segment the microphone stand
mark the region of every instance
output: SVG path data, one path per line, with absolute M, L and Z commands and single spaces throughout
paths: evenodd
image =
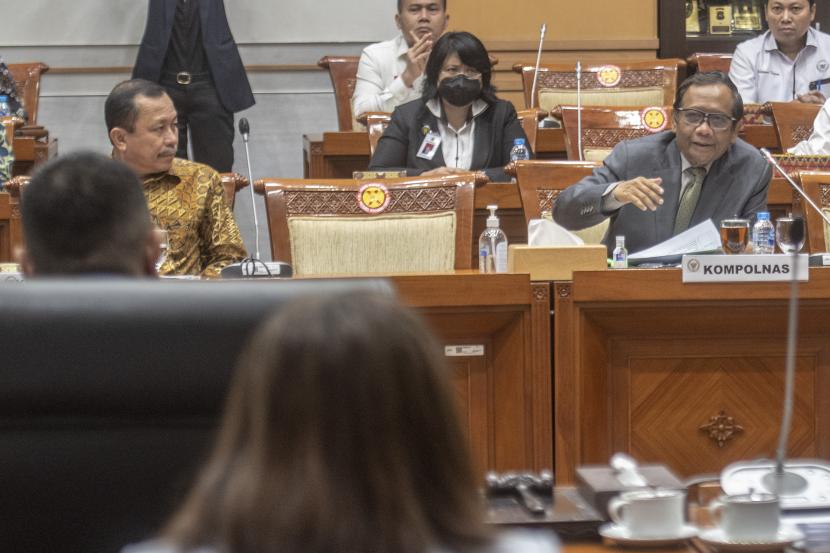
M 249 136 L 248 125 L 244 126 L 245 131 L 241 133 L 245 149 L 248 173 L 250 197 L 251 201 L 255 230 L 255 259 L 260 260 L 259 237 L 259 226 L 255 200 L 254 187 L 254 183 L 252 175 L 251 157 L 250 156 L 248 140 Z M 242 121 L 240 121 L 240 130 L 243 129 Z M 247 120 L 243 120 L 247 123 Z
M 536 96 L 537 83 L 540 66 L 543 43 L 546 32 L 546 24 L 543 23 L 540 30 L 540 37 L 534 74 L 532 85 L 530 108 L 538 107 L 538 104 Z
M 581 89 L 581 63 L 578 59 L 576 63 L 577 99 L 577 134 L 578 156 L 580 161 L 584 161 L 582 142 L 582 120 Z

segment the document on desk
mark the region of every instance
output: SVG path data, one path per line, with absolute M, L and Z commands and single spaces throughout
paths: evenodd
M 641 261 L 664 258 L 679 257 L 686 254 L 710 252 L 720 250 L 721 246 L 720 234 L 711 219 L 707 220 L 663 242 L 645 250 L 628 255 L 629 261 Z

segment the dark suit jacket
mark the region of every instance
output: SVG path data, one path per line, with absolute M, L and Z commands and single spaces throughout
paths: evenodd
M 649 178 L 662 177 L 663 203 L 654 211 L 643 211 L 631 204 L 627 204 L 612 214 L 609 229 L 604 241 L 609 250 L 613 248 L 615 235 L 625 235 L 627 249 L 634 253 L 667 240 L 672 236 L 681 186 L 681 159 L 674 132 L 663 132 L 643 138 L 619 143 L 605 160 L 603 166 L 594 170 L 593 174 L 565 190 L 557 197 L 553 212 L 554 220 L 567 228 L 577 230 L 598 224 L 609 215 L 601 212 L 602 195 L 610 183 L 627 180 L 640 176 Z M 737 216 L 750 219 L 756 212 L 766 210 L 767 192 L 772 171 L 757 149 L 739 139 L 722 156 L 713 163 L 703 182 L 699 199 L 690 223 L 690 227 L 711 218 L 717 227 L 723 219 Z
M 409 175 L 419 175 L 426 171 L 446 165 L 441 144 L 431 160 L 417 157 L 417 153 L 424 138 L 423 127 L 428 127 L 434 132 L 438 132 L 438 119 L 427 109 L 424 99 L 418 99 L 397 107 L 392 115 L 391 121 L 380 140 L 370 163 L 369 170 L 406 170 Z M 476 122 L 471 170 L 484 170 L 492 181 L 510 181 L 502 169 L 510 162 L 510 152 L 515 138 L 527 138 L 511 103 L 499 99 L 495 104 L 490 106 L 475 119 Z
M 230 30 L 222 0 L 200 0 L 199 6 L 203 44 L 213 80 L 220 100 L 225 108 L 232 112 L 238 112 L 252 106 L 255 101 L 245 70 Z M 156 82 L 160 82 L 163 63 L 166 55 L 174 22 L 177 0 L 150 0 L 146 27 L 133 72 L 133 78 L 141 78 Z

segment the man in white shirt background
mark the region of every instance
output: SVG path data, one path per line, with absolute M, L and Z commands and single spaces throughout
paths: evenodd
M 816 15 L 816 0 L 768 0 L 766 4 L 766 19 L 770 30 L 758 36 L 739 44 L 732 59 L 729 76 L 740 92 L 744 103 L 763 103 L 773 101 L 797 101 L 823 104 L 826 98 L 820 90 L 810 90 L 810 83 L 830 77 L 830 35 L 818 31 L 810 26 Z
M 397 0 L 398 12 L 395 16 L 395 23 L 402 33 L 394 39 L 367 46 L 362 53 L 359 63 L 355 88 L 352 99 L 352 112 L 355 117 L 367 112 L 392 112 L 397 106 L 420 97 L 424 70 L 433 45 L 446 29 L 449 17 L 446 11 L 446 0 Z

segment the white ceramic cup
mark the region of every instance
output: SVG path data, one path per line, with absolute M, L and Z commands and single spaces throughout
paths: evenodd
M 609 515 L 613 522 L 625 528 L 631 537 L 654 538 L 662 537 L 669 538 L 679 535 L 684 525 L 685 492 L 678 490 L 640 490 L 625 492 L 611 499 L 608 506 Z
M 717 522 L 727 539 L 736 541 L 755 542 L 771 541 L 777 538 L 780 516 L 780 506 L 777 496 L 761 493 L 752 493 L 739 495 L 723 496 L 712 501 L 708 506 L 713 519 Z

